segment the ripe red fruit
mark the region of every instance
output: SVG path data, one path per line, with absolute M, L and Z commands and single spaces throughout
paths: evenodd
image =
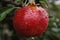
M 14 27 L 16 31 L 20 36 L 25 37 L 40 36 L 38 35 L 41 35 L 44 31 L 45 33 L 46 28 L 47 30 L 48 23 L 49 17 L 48 19 L 48 14 L 42 7 L 38 7 L 33 5 L 30 5 L 22 8 L 19 8 L 15 13 L 14 18 L 13 16 L 13 21 Z

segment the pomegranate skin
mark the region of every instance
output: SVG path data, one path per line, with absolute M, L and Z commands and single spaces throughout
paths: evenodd
M 19 36 L 24 37 L 32 37 L 41 35 L 44 31 L 45 32 L 48 26 L 48 20 L 49 22 L 48 13 L 41 7 L 37 7 L 34 9 L 33 9 L 30 7 L 25 7 L 21 8 L 17 9 L 17 10 L 14 15 L 13 20 L 13 24 L 16 31 Z

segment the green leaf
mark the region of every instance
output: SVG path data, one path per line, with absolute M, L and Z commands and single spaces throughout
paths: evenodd
M 40 0 L 40 2 L 45 2 L 45 3 L 48 7 L 48 3 L 47 0 Z
M 53 18 L 53 16 L 49 16 L 49 18 Z
M 9 8 L 9 9 L 5 11 L 0 14 L 0 21 L 4 20 L 4 19 L 7 15 L 7 14 L 11 12 L 14 8 L 12 7 L 13 8 Z
M 15 0 L 15 3 L 20 4 L 25 0 Z
M 8 6 L 10 7 L 6 7 L 0 8 L 0 14 L 5 11 L 13 7 Z

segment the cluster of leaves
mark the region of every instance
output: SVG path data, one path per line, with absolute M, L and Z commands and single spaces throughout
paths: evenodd
M 5 4 L 1 7 L 0 8 L 0 40 L 19 40 L 18 36 L 16 34 L 15 30 L 14 30 L 12 21 L 14 13 L 17 8 L 22 7 L 22 5 L 26 4 L 28 1 L 29 0 L 17 0 L 13 1 L 16 2 L 17 6 L 20 5 L 18 6 L 20 7 L 16 7 L 15 3 L 13 6 L 13 3 L 10 2 L 9 5 L 7 2 L 8 6 L 3 6 L 6 5 L 3 1 L 0 2 L 1 4 L 0 5 Z M 46 32 L 40 36 L 39 37 L 31 38 L 27 38 L 29 39 L 25 38 L 24 39 L 24 40 L 27 39 L 28 40 L 33 40 L 31 39 L 36 40 L 60 40 L 60 25 L 59 21 L 60 23 L 59 19 L 54 16 L 50 16 L 50 20 L 48 28 Z M 44 5 L 48 5 L 49 4 L 45 1 L 47 0 L 37 0 L 36 3 L 40 3 L 40 6 L 44 7 L 42 6 L 44 6 L 43 3 L 47 3 Z M 23 3 L 22 4 L 22 2 L 23 2 Z M 53 11 L 53 8 L 52 9 Z M 54 8 L 54 10 L 55 10 L 55 9 Z M 50 11 L 50 10 L 49 9 L 49 11 Z M 56 9 L 56 11 L 57 11 L 57 10 Z

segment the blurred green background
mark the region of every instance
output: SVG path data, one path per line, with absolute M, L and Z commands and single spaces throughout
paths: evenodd
M 0 0 L 0 40 L 60 40 L 60 0 L 35 0 L 35 2 L 41 4 L 38 6 L 40 6 L 46 9 L 46 10 L 49 14 L 49 24 L 47 29 L 46 32 L 41 35 L 36 37 L 24 38 L 23 39 L 18 37 L 18 36 L 15 31 L 13 27 L 12 20 L 12 18 L 16 9 L 23 6 L 27 3 L 28 3 L 28 0 L 12 0 L 14 1 L 10 0 Z M 40 3 L 40 1 L 47 3 L 46 4 Z M 45 6 L 47 6 L 48 4 L 48 8 L 45 8 Z M 45 2 L 46 1 L 48 2 Z

